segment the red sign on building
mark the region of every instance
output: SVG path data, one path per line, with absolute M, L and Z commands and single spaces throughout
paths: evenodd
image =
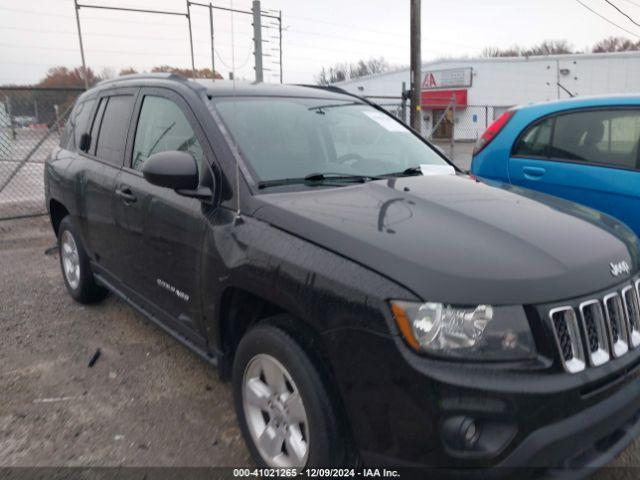
M 421 92 L 421 107 L 427 109 L 443 109 L 450 105 L 455 100 L 455 108 L 467 108 L 467 89 L 459 89 L 457 90 L 430 90 Z

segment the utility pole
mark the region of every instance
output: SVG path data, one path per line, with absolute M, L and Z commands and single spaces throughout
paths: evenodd
M 12 139 L 15 140 L 17 136 L 14 121 L 12 106 L 11 97 L 7 96 L 5 96 L 6 102 L 6 107 L 9 119 L 11 131 L 12 133 Z
M 213 7 L 212 3 L 209 3 L 209 15 L 210 27 L 211 53 L 212 75 L 213 81 L 215 81 L 215 60 L 214 37 L 213 13 Z
M 410 126 L 415 130 L 421 132 L 421 113 L 420 109 L 421 97 L 421 0 L 410 0 L 410 46 L 411 52 L 410 56 L 411 84 Z
M 188 22 L 188 26 L 190 46 L 191 61 L 192 71 L 192 78 L 195 79 L 196 77 L 195 69 L 194 52 L 193 42 L 192 29 L 191 19 L 190 12 L 190 1 L 186 0 L 187 13 L 186 15 Z
M 281 85 L 283 82 L 283 66 L 282 61 L 283 57 L 282 46 L 282 11 L 279 11 L 278 17 L 279 27 L 279 53 L 280 81 Z
M 77 27 L 81 57 L 85 89 L 86 91 L 89 88 L 85 58 L 82 36 L 80 21 L 79 14 L 80 7 L 78 4 L 77 0 L 74 0 Z
M 455 150 L 455 133 L 456 111 L 456 98 L 454 93 L 451 99 L 451 127 L 450 150 L 450 159 L 454 160 Z
M 262 37 L 261 14 L 261 9 L 260 0 L 253 0 L 252 6 L 253 20 L 254 44 L 255 78 L 256 83 L 262 83 L 263 81 L 262 49 Z
M 559 60 L 556 60 L 556 76 L 557 96 L 558 101 L 560 98 L 560 75 Z
M 410 94 L 410 90 L 407 90 L 406 86 L 406 82 L 402 82 L 401 102 L 401 110 L 402 122 L 406 124 L 408 123 L 407 114 L 406 115 L 407 105 L 407 100 L 409 100 Z

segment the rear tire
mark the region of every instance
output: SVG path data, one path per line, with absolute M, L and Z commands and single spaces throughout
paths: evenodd
M 345 466 L 349 463 L 348 444 L 340 433 L 339 417 L 323 383 L 321 376 L 309 357 L 294 339 L 281 329 L 269 324 L 260 324 L 250 330 L 241 340 L 235 355 L 233 367 L 233 386 L 235 407 L 243 435 L 254 460 L 260 467 L 294 467 L 301 468 L 310 466 L 331 467 Z
M 58 243 L 60 262 L 63 277 L 67 290 L 74 300 L 80 303 L 86 304 L 98 302 L 106 297 L 108 292 L 105 288 L 97 285 L 90 267 L 90 262 L 79 235 L 77 234 L 70 216 L 66 216 L 61 222 L 58 229 Z

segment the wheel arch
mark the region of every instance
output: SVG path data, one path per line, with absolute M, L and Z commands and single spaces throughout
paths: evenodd
M 262 295 L 237 286 L 225 288 L 221 297 L 219 316 L 219 335 L 222 358 L 218 366 L 221 378 L 226 381 L 230 380 L 235 351 L 244 334 L 254 326 L 268 324 L 281 329 L 294 339 L 308 356 L 318 371 L 329 394 L 332 399 L 339 419 L 340 427 L 350 442 L 354 445 L 351 427 L 333 369 L 329 358 L 329 354 L 321 334 L 310 322 L 292 312 L 288 311 L 285 307 L 267 299 Z
M 61 223 L 65 216 L 69 215 L 69 211 L 64 204 L 55 199 L 52 198 L 49 202 L 48 206 L 51 223 L 56 236 L 58 235 L 59 227 Z
M 236 348 L 244 334 L 251 328 L 260 323 L 269 323 L 282 329 L 295 339 L 308 354 L 324 364 L 328 364 L 328 355 L 320 333 L 314 326 L 301 315 L 272 299 L 267 299 L 266 295 L 238 286 L 229 286 L 222 292 L 218 316 L 219 320 L 217 333 L 222 353 L 227 359 L 223 364 L 232 363 Z M 227 375 L 229 372 L 220 372 Z

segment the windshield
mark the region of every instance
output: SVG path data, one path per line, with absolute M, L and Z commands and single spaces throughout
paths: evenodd
M 399 122 L 369 105 L 357 102 L 304 98 L 264 98 L 249 97 L 229 99 L 222 98 L 215 101 L 215 106 L 246 160 L 261 182 L 282 179 L 300 178 L 319 173 L 353 175 L 372 177 L 384 175 L 399 174 L 412 167 L 423 165 L 448 165 L 440 156 Z

